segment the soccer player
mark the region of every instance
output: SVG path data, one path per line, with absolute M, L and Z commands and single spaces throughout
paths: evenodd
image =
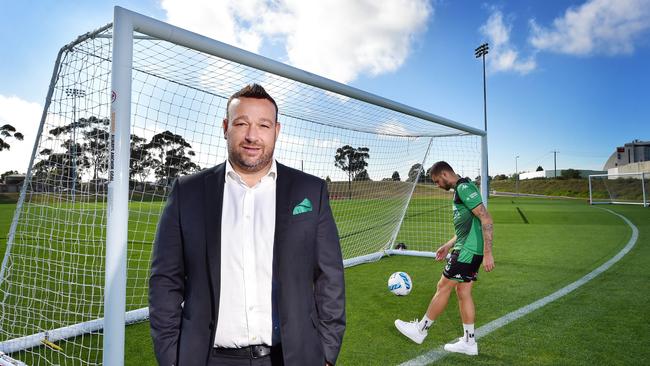
M 401 333 L 416 343 L 421 344 L 427 336 L 428 330 L 436 319 L 446 307 L 452 290 L 456 291 L 465 334 L 456 342 L 447 344 L 443 348 L 450 352 L 463 353 L 469 355 L 478 355 L 478 348 L 474 336 L 475 308 L 471 293 L 473 281 L 476 281 L 479 268 L 482 262 L 486 272 L 492 271 L 495 265 L 492 251 L 493 229 L 493 220 L 482 202 L 480 193 L 476 185 L 466 178 L 460 178 L 448 163 L 440 160 L 430 168 L 431 179 L 441 188 L 447 191 L 454 187 L 453 209 L 454 237 L 436 250 L 436 260 L 448 259 L 434 295 L 422 319 L 408 322 L 397 319 L 394 324 Z

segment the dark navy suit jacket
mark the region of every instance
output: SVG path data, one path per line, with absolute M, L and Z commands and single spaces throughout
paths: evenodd
M 213 347 L 216 324 L 227 319 L 218 319 L 220 296 L 221 217 L 225 174 L 225 162 L 215 167 L 189 176 L 180 177 L 174 184 L 159 222 L 155 240 L 149 285 L 149 306 L 151 331 L 156 357 L 160 365 L 205 365 Z M 342 258 L 338 234 L 329 203 L 326 184 L 323 180 L 277 163 L 276 198 L 276 218 L 273 261 L 274 306 L 279 316 L 280 338 L 285 365 L 308 366 L 321 366 L 327 361 L 334 364 L 339 353 L 345 328 L 345 297 Z M 313 211 L 293 216 L 293 209 L 306 198 L 312 202 Z

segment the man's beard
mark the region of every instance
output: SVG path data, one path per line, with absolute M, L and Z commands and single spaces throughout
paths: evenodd
M 260 157 L 253 161 L 247 161 L 241 153 L 229 143 L 228 145 L 229 158 L 232 164 L 234 164 L 246 171 L 252 173 L 257 172 L 264 168 L 272 161 L 273 153 L 273 148 L 267 152 L 265 148 L 263 153 Z M 255 147 L 259 147 L 257 144 Z
M 442 186 L 442 188 L 446 191 L 451 191 L 449 190 L 453 187 L 452 186 L 449 182 L 445 181 Z

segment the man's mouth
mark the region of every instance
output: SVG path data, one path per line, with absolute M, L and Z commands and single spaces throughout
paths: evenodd
M 261 147 L 257 146 L 245 146 L 245 145 L 241 147 L 247 152 L 253 153 L 258 151 L 261 150 Z

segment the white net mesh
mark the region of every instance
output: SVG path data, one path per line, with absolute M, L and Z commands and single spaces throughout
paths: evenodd
M 147 307 L 147 282 L 153 237 L 170 186 L 174 178 L 222 163 L 228 156 L 221 126 L 228 97 L 248 83 L 258 82 L 277 100 L 282 128 L 274 157 L 280 162 L 327 180 L 345 260 L 380 252 L 401 241 L 411 250 L 432 251 L 452 236 L 450 194 L 434 187 L 423 172 L 437 160 L 447 160 L 461 175 L 475 178 L 480 172 L 480 137 L 318 88 L 165 41 L 136 36 L 133 47 L 130 183 L 128 240 L 127 311 Z M 0 349 L 30 364 L 101 364 L 101 323 L 88 323 L 103 317 L 104 269 L 111 90 L 111 28 L 106 29 L 79 40 L 63 52 L 33 161 L 22 201 L 18 206 L 0 278 Z M 339 149 L 363 155 L 359 169 L 344 170 L 350 159 L 335 160 Z M 71 338 L 60 329 L 82 324 L 86 334 Z M 61 348 L 40 345 L 43 339 L 50 339 Z M 30 343 L 15 340 L 35 334 Z

